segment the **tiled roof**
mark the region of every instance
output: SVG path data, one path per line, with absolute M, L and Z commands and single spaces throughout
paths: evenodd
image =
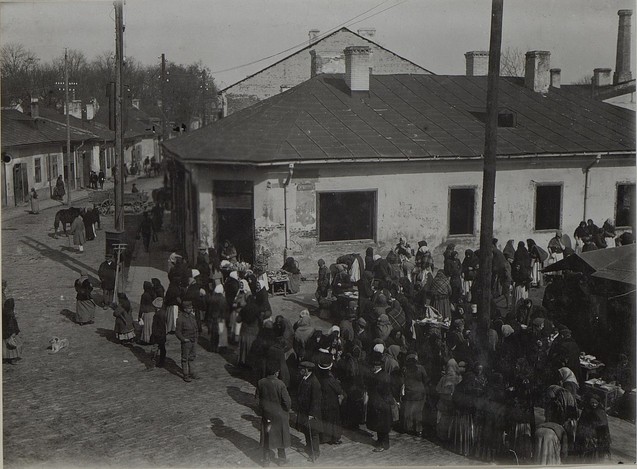
M 343 32 L 350 33 L 363 39 L 371 44 L 392 54 L 427 72 L 432 74 L 434 73 L 417 64 L 403 57 L 373 41 L 366 37 L 360 35 L 346 27 L 344 27 L 327 35 L 318 40 L 313 42 L 307 46 L 294 52 L 272 64 L 234 83 L 219 91 L 218 93 L 223 93 L 243 82 L 275 66 L 280 63 L 285 61 L 298 54 L 314 48 L 323 41 L 333 36 Z
M 369 97 L 350 96 L 342 75 L 326 75 L 317 76 L 283 93 L 272 97 L 203 128 L 163 143 L 167 150 L 186 161 L 268 163 L 287 161 L 385 158 L 480 157 L 484 147 L 484 124 L 477 116 L 485 112 L 487 77 L 416 75 L 371 76 Z M 499 107 L 514 113 L 516 127 L 498 129 L 498 155 L 561 154 L 591 152 L 635 152 L 635 112 L 597 101 L 570 90 L 551 88 L 546 96 L 526 89 L 521 78 L 502 78 L 500 82 Z
M 127 108 L 127 128 L 125 129 L 124 138 L 130 138 L 129 139 L 146 136 L 150 136 L 161 133 L 161 129 L 156 127 L 155 132 L 153 132 L 152 127 L 153 126 L 152 119 L 143 111 L 131 106 Z M 95 114 L 95 121 L 108 128 L 108 108 L 102 108 Z
M 69 122 L 72 127 L 90 132 L 100 139 L 109 141 L 114 140 L 114 131 L 112 131 L 106 126 L 93 120 L 89 121 L 85 121 L 69 115 Z M 39 107 L 39 116 L 41 117 L 61 123 L 65 125 L 66 121 L 66 116 L 54 109 L 43 107 Z

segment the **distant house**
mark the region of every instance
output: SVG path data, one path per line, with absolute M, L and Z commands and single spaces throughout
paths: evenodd
M 291 88 L 318 74 L 325 73 L 345 73 L 345 65 L 344 48 L 348 46 L 366 46 L 370 48 L 370 58 L 369 65 L 374 75 L 380 75 L 401 73 L 420 74 L 432 74 L 429 70 L 383 47 L 372 40 L 375 35 L 375 29 L 361 29 L 356 33 L 345 27 L 319 39 L 319 30 L 309 31 L 309 45 L 291 54 L 271 65 L 219 91 L 223 118 L 224 117 Z
M 50 119 L 40 115 L 37 102 L 32 102 L 30 116 L 15 110 L 2 110 L 1 146 L 3 159 L 2 170 L 2 206 L 16 206 L 28 200 L 28 192 L 34 187 L 42 198 L 50 197 L 58 175 L 63 175 L 65 180 L 70 181 L 70 191 L 81 186 L 83 161 L 84 152 L 92 152 L 95 146 L 99 147 L 100 137 L 94 133 L 74 126 L 70 127 L 71 154 L 66 167 L 63 157 L 66 152 L 67 131 L 66 126 L 55 119 Z
M 319 74 L 292 89 L 267 99 L 204 128 L 163 143 L 166 155 L 174 161 L 173 184 L 181 241 L 192 256 L 201 242 L 214 247 L 229 238 L 247 261 L 264 250 L 272 254 L 269 268 L 278 268 L 287 254 L 296 257 L 303 272 L 313 272 L 320 257 L 331 263 L 341 254 L 364 251 L 368 245 L 384 256 L 402 235 L 413 243 L 425 238 L 439 265 L 445 245 L 453 242 L 459 250 L 479 246 L 487 76 L 481 76 L 487 55 L 467 54 L 467 76 L 442 76 L 422 74 L 369 75 L 370 47 L 346 47 L 346 74 Z M 550 54 L 541 50 L 526 53 L 526 78 L 500 78 L 498 153 L 494 233 L 502 242 L 532 238 L 543 247 L 559 228 L 571 235 L 581 220 L 591 218 L 598 223 L 613 217 L 622 230 L 634 226 L 635 194 L 635 112 L 595 100 L 563 87 L 551 86 Z

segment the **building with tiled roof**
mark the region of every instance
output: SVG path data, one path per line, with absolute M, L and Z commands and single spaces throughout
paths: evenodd
M 310 30 L 308 45 L 294 52 L 266 67 L 219 91 L 222 113 L 224 117 L 295 86 L 318 74 L 325 73 L 345 73 L 344 48 L 351 45 L 358 46 L 366 46 L 370 48 L 370 65 L 375 75 L 402 73 L 417 74 L 432 74 L 429 70 L 387 49 L 374 41 L 376 30 L 372 28 L 361 29 L 356 33 L 345 27 L 321 37 L 319 30 Z
M 185 209 L 183 241 L 191 252 L 201 243 L 214 246 L 229 238 L 247 260 L 264 249 L 274 255 L 271 267 L 277 268 L 285 255 L 294 255 L 304 272 L 314 271 L 319 257 L 329 263 L 341 254 L 363 251 L 369 245 L 384 255 L 403 235 L 413 244 L 424 238 L 438 258 L 449 242 L 461 249 L 478 247 L 482 180 L 487 78 L 468 68 L 467 76 L 442 76 L 418 74 L 369 75 L 368 47 L 346 48 L 347 70 L 345 74 L 323 74 L 201 129 L 164 143 L 165 152 L 184 170 L 174 175 L 175 187 Z M 571 235 L 581 219 L 591 218 L 599 224 L 611 217 L 625 230 L 633 225 L 635 182 L 635 112 L 611 105 L 551 83 L 548 52 L 538 51 L 527 53 L 527 69 L 535 71 L 524 78 L 501 78 L 499 95 L 498 164 L 494 234 L 499 240 L 532 238 L 544 247 L 557 229 Z

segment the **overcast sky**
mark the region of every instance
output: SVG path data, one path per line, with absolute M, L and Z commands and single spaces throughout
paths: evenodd
M 168 61 L 186 64 L 200 61 L 211 69 L 218 85 L 227 86 L 282 58 L 283 54 L 243 67 L 243 65 L 274 55 L 292 47 L 307 44 L 309 29 L 319 29 L 323 34 L 343 25 L 353 30 L 369 27 L 376 28 L 376 42 L 438 74 L 464 74 L 464 51 L 488 49 L 491 0 L 127 0 L 124 9 L 125 25 L 125 54 L 136 58 L 145 64 L 159 63 L 161 53 L 165 53 Z M 566 83 L 578 80 L 599 67 L 615 68 L 618 15 L 620 9 L 634 9 L 635 0 L 504 0 L 503 46 L 527 50 L 551 50 L 551 67 L 562 68 L 562 81 Z M 89 0 L 77 1 L 28 1 L 8 2 L 0 0 L 0 42 L 19 42 L 45 61 L 62 55 L 65 47 L 82 50 L 89 59 L 102 52 L 114 50 L 114 11 L 112 1 Z

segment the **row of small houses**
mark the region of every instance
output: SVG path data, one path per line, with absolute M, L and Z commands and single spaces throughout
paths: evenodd
M 485 53 L 467 54 L 467 76 L 435 75 L 431 73 L 373 73 L 372 47 L 359 45 L 344 48 L 344 73 L 317 73 L 314 63 L 309 79 L 240 110 L 202 129 L 163 143 L 164 153 L 171 161 L 176 223 L 185 252 L 192 257 L 200 246 L 217 246 L 229 239 L 244 259 L 251 262 L 259 253 L 271 254 L 269 268 L 279 268 L 285 256 L 294 256 L 303 272 L 314 273 L 319 257 L 329 262 L 344 253 L 363 252 L 368 245 L 384 255 L 402 235 L 413 243 L 425 239 L 438 262 L 447 243 L 454 243 L 460 249 L 475 248 L 479 243 L 487 79 Z M 599 224 L 611 217 L 622 230 L 632 229 L 635 191 L 635 112 L 592 98 L 589 87 L 561 86 L 557 69 L 550 69 L 550 52 L 527 52 L 525 78 L 500 77 L 496 189 L 494 234 L 502 242 L 532 238 L 543 247 L 559 228 L 571 236 L 580 221 L 591 218 Z M 635 85 L 629 73 L 622 92 L 634 93 Z M 596 70 L 595 80 L 604 80 L 611 70 Z M 485 72 L 474 73 L 480 63 Z
M 67 150 L 67 139 L 66 116 L 54 109 L 40 106 L 37 100 L 33 100 L 29 109 L 24 112 L 18 109 L 1 109 L 1 137 L 2 159 L 0 182 L 2 186 L 2 207 L 18 206 L 26 201 L 31 188 L 35 188 L 41 198 L 51 198 L 58 176 L 62 175 L 72 190 L 88 187 L 90 172 L 103 170 L 107 178 L 111 177 L 115 159 L 115 138 L 113 130 L 109 130 L 107 110 L 94 112 L 94 104 L 88 104 L 84 110 L 79 102 L 73 102 L 69 109 L 71 154 L 66 162 L 64 156 Z M 127 124 L 124 135 L 124 162 L 130 167 L 135 162 L 141 164 L 147 156 L 159 158 L 159 119 L 152 118 L 139 109 L 139 102 L 135 99 L 127 111 Z

